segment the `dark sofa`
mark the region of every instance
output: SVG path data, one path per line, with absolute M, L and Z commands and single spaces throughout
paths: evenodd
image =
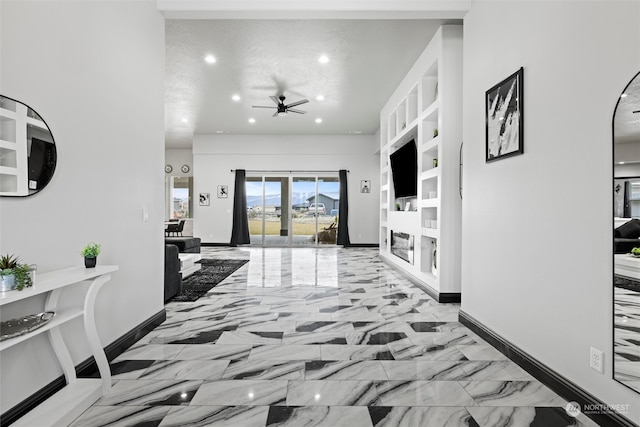
M 614 252 L 617 254 L 622 254 L 629 253 L 633 247 L 640 247 L 640 220 L 636 219 L 632 219 L 624 224 L 614 229 Z
M 168 244 L 177 246 L 180 253 L 200 253 L 201 239 L 196 237 L 165 237 L 165 244 Z
M 164 301 L 166 302 L 181 292 L 182 282 L 182 276 L 180 272 L 180 261 L 178 256 L 179 250 L 177 246 L 172 244 L 165 244 L 165 260 L 164 283 Z

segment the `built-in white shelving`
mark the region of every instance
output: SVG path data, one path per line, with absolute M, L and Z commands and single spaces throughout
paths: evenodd
M 402 269 L 430 287 L 436 295 L 459 296 L 460 288 L 461 201 L 459 193 L 459 151 L 462 140 L 462 27 L 458 25 L 446 25 L 441 27 L 381 111 L 381 162 L 380 253 L 385 260 Z M 392 173 L 389 166 L 391 154 L 413 139 L 416 144 L 418 158 L 417 185 L 417 197 L 395 199 Z M 413 242 L 413 263 L 396 256 L 392 251 L 391 244 L 393 231 L 409 235 Z M 396 205 L 404 206 L 408 200 L 411 204 L 411 211 L 396 211 Z
M 29 141 L 32 134 L 49 133 L 49 129 L 43 120 L 32 110 L 25 105 L 8 98 L 2 98 L 0 110 L 0 195 L 24 196 L 29 194 L 28 167 L 28 153 Z

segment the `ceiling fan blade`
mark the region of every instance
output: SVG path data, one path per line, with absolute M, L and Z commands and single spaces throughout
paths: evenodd
M 270 99 L 277 105 L 281 104 L 280 103 L 277 97 L 275 96 L 270 96 Z
M 272 106 L 261 106 L 253 105 L 252 108 L 269 108 L 271 109 L 276 108 L 278 107 Z
M 640 113 L 640 110 L 636 110 L 631 113 Z
M 309 102 L 307 99 L 302 99 L 304 100 L 301 100 L 291 103 L 286 106 L 287 108 L 292 107 L 293 107 Z
M 273 115 L 272 117 L 278 117 L 279 116 L 279 112 L 277 110 Z
M 290 112 L 301 114 L 306 114 L 306 111 L 296 109 L 288 108 L 287 111 Z

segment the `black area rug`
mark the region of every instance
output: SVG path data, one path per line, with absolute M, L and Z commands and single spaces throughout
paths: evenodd
M 640 281 L 634 280 L 630 278 L 614 275 L 614 285 L 617 287 L 622 288 L 636 292 L 640 292 Z
M 221 259 L 201 259 L 202 268 L 187 278 L 182 283 L 182 290 L 180 294 L 171 299 L 171 302 L 190 302 L 195 301 L 230 275 L 249 261 L 247 260 Z

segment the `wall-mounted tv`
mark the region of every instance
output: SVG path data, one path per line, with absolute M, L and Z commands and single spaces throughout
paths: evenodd
M 411 140 L 396 151 L 390 155 L 390 162 L 395 195 L 396 198 L 407 197 L 417 197 L 417 150 L 415 140 Z

